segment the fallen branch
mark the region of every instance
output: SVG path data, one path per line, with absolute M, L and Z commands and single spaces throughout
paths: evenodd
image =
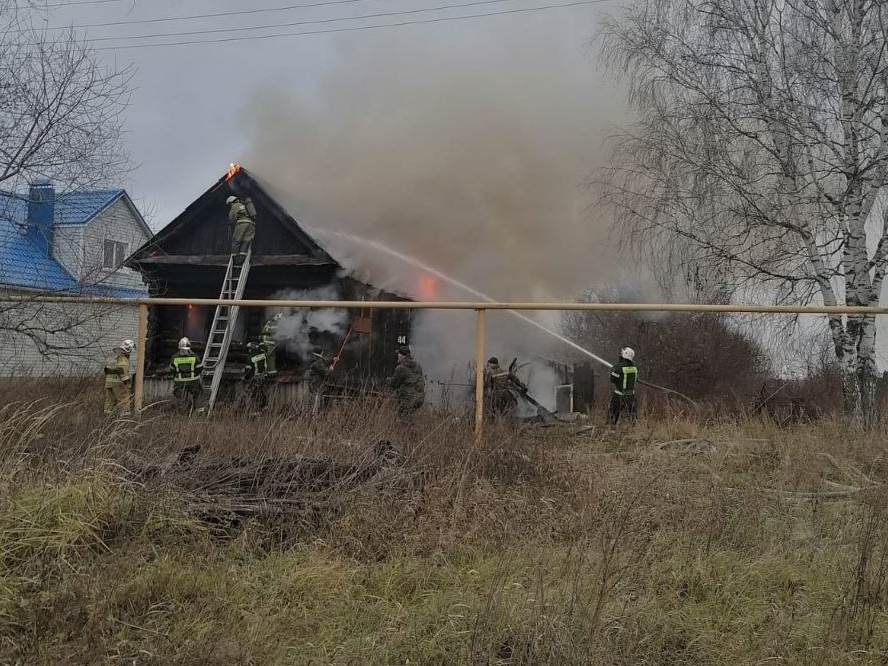
M 696 453 L 710 452 L 715 452 L 716 448 L 713 442 L 707 439 L 680 439 L 657 443 L 654 447 L 659 451 L 663 451 L 667 449 L 679 446 L 683 446 L 685 452 L 692 451 Z
M 865 492 L 879 489 L 883 487 L 883 484 L 873 486 L 859 487 L 841 486 L 841 484 L 834 484 L 841 487 L 841 490 L 823 491 L 794 491 L 762 487 L 752 487 L 754 491 L 783 497 L 787 499 L 800 500 L 835 499 L 847 498 Z M 725 486 L 724 490 L 734 492 L 741 492 L 746 489 Z
M 881 485 L 868 477 L 861 471 L 849 464 L 841 465 L 830 453 L 820 452 L 818 455 L 825 458 L 834 468 L 843 474 L 849 479 L 856 484 L 861 485 L 861 481 L 871 486 Z

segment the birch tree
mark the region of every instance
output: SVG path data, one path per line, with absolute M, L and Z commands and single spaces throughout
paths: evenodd
M 888 4 L 882 0 L 638 0 L 604 25 L 600 37 L 605 62 L 628 86 L 635 121 L 615 136 L 613 165 L 604 178 L 604 199 L 616 208 L 624 238 L 643 248 L 663 277 L 688 272 L 716 275 L 733 292 L 765 294 L 779 302 L 864 306 L 879 304 L 888 261 L 888 208 L 884 204 L 888 182 Z M 842 370 L 845 414 L 858 422 L 871 423 L 874 416 L 876 322 L 873 316 L 830 317 L 828 322 L 835 354 Z

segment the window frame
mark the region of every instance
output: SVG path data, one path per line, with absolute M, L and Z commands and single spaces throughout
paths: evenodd
M 116 271 L 122 268 L 123 264 L 129 253 L 129 243 L 108 238 L 105 238 L 103 242 L 103 269 L 107 271 Z M 110 250 L 110 258 L 113 265 L 109 265 L 109 248 Z

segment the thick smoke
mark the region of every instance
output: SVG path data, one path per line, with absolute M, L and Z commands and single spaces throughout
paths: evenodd
M 417 257 L 498 300 L 570 299 L 611 276 L 620 264 L 608 239 L 608 222 L 589 209 L 591 196 L 583 185 L 602 160 L 602 137 L 609 121 L 620 113 L 614 92 L 603 84 L 588 60 L 585 43 L 595 29 L 587 12 L 552 12 L 527 21 L 506 19 L 461 25 L 459 31 L 411 30 L 386 32 L 386 40 L 348 40 L 314 90 L 265 90 L 252 98 L 246 117 L 251 140 L 245 163 L 313 234 L 326 229 L 342 230 L 381 242 Z M 475 298 L 373 248 L 320 233 L 326 247 L 345 266 L 370 283 L 426 300 Z M 430 375 L 444 378 L 474 358 L 474 321 L 470 313 L 442 312 L 421 316 L 412 337 L 417 356 Z M 549 338 L 504 313 L 489 317 L 488 352 L 502 356 L 559 355 Z
M 328 333 L 338 337 L 345 336 L 349 323 L 349 315 L 345 309 L 321 309 L 271 308 L 268 313 L 268 317 L 280 312 L 284 314 L 277 327 L 276 340 L 284 346 L 288 352 L 298 354 L 303 360 L 308 359 L 313 347 L 312 336 L 321 333 Z M 334 286 L 310 290 L 283 290 L 274 294 L 271 298 L 282 300 L 339 300 L 342 296 Z

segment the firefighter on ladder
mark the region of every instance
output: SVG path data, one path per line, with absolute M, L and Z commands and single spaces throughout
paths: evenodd
M 235 257 L 235 264 L 242 264 L 255 237 L 256 223 L 248 205 L 233 195 L 226 198 L 226 203 L 229 207 L 228 219 L 231 226 L 231 254 Z
M 616 426 L 621 416 L 624 412 L 631 420 L 635 420 L 637 413 L 637 403 L 635 393 L 636 386 L 638 379 L 638 369 L 635 363 L 635 351 L 627 346 L 620 351 L 620 357 L 617 364 L 613 366 L 610 378 L 614 388 L 609 407 L 609 423 Z
M 178 343 L 178 352 L 172 357 L 170 366 L 173 376 L 174 386 L 173 393 L 178 411 L 187 415 L 191 415 L 200 396 L 202 388 L 200 375 L 202 371 L 202 363 L 200 358 L 192 349 L 190 339 L 184 336 Z
M 258 410 L 264 410 L 268 404 L 267 384 L 268 376 L 268 357 L 260 344 L 256 342 L 251 342 L 247 344 L 248 362 L 244 369 L 245 393 L 249 406 Z
M 269 380 L 275 378 L 277 374 L 276 365 L 276 349 L 277 345 L 276 340 L 278 325 L 283 316 L 282 313 L 277 313 L 264 324 L 260 336 L 260 343 L 267 357 L 267 372 Z

